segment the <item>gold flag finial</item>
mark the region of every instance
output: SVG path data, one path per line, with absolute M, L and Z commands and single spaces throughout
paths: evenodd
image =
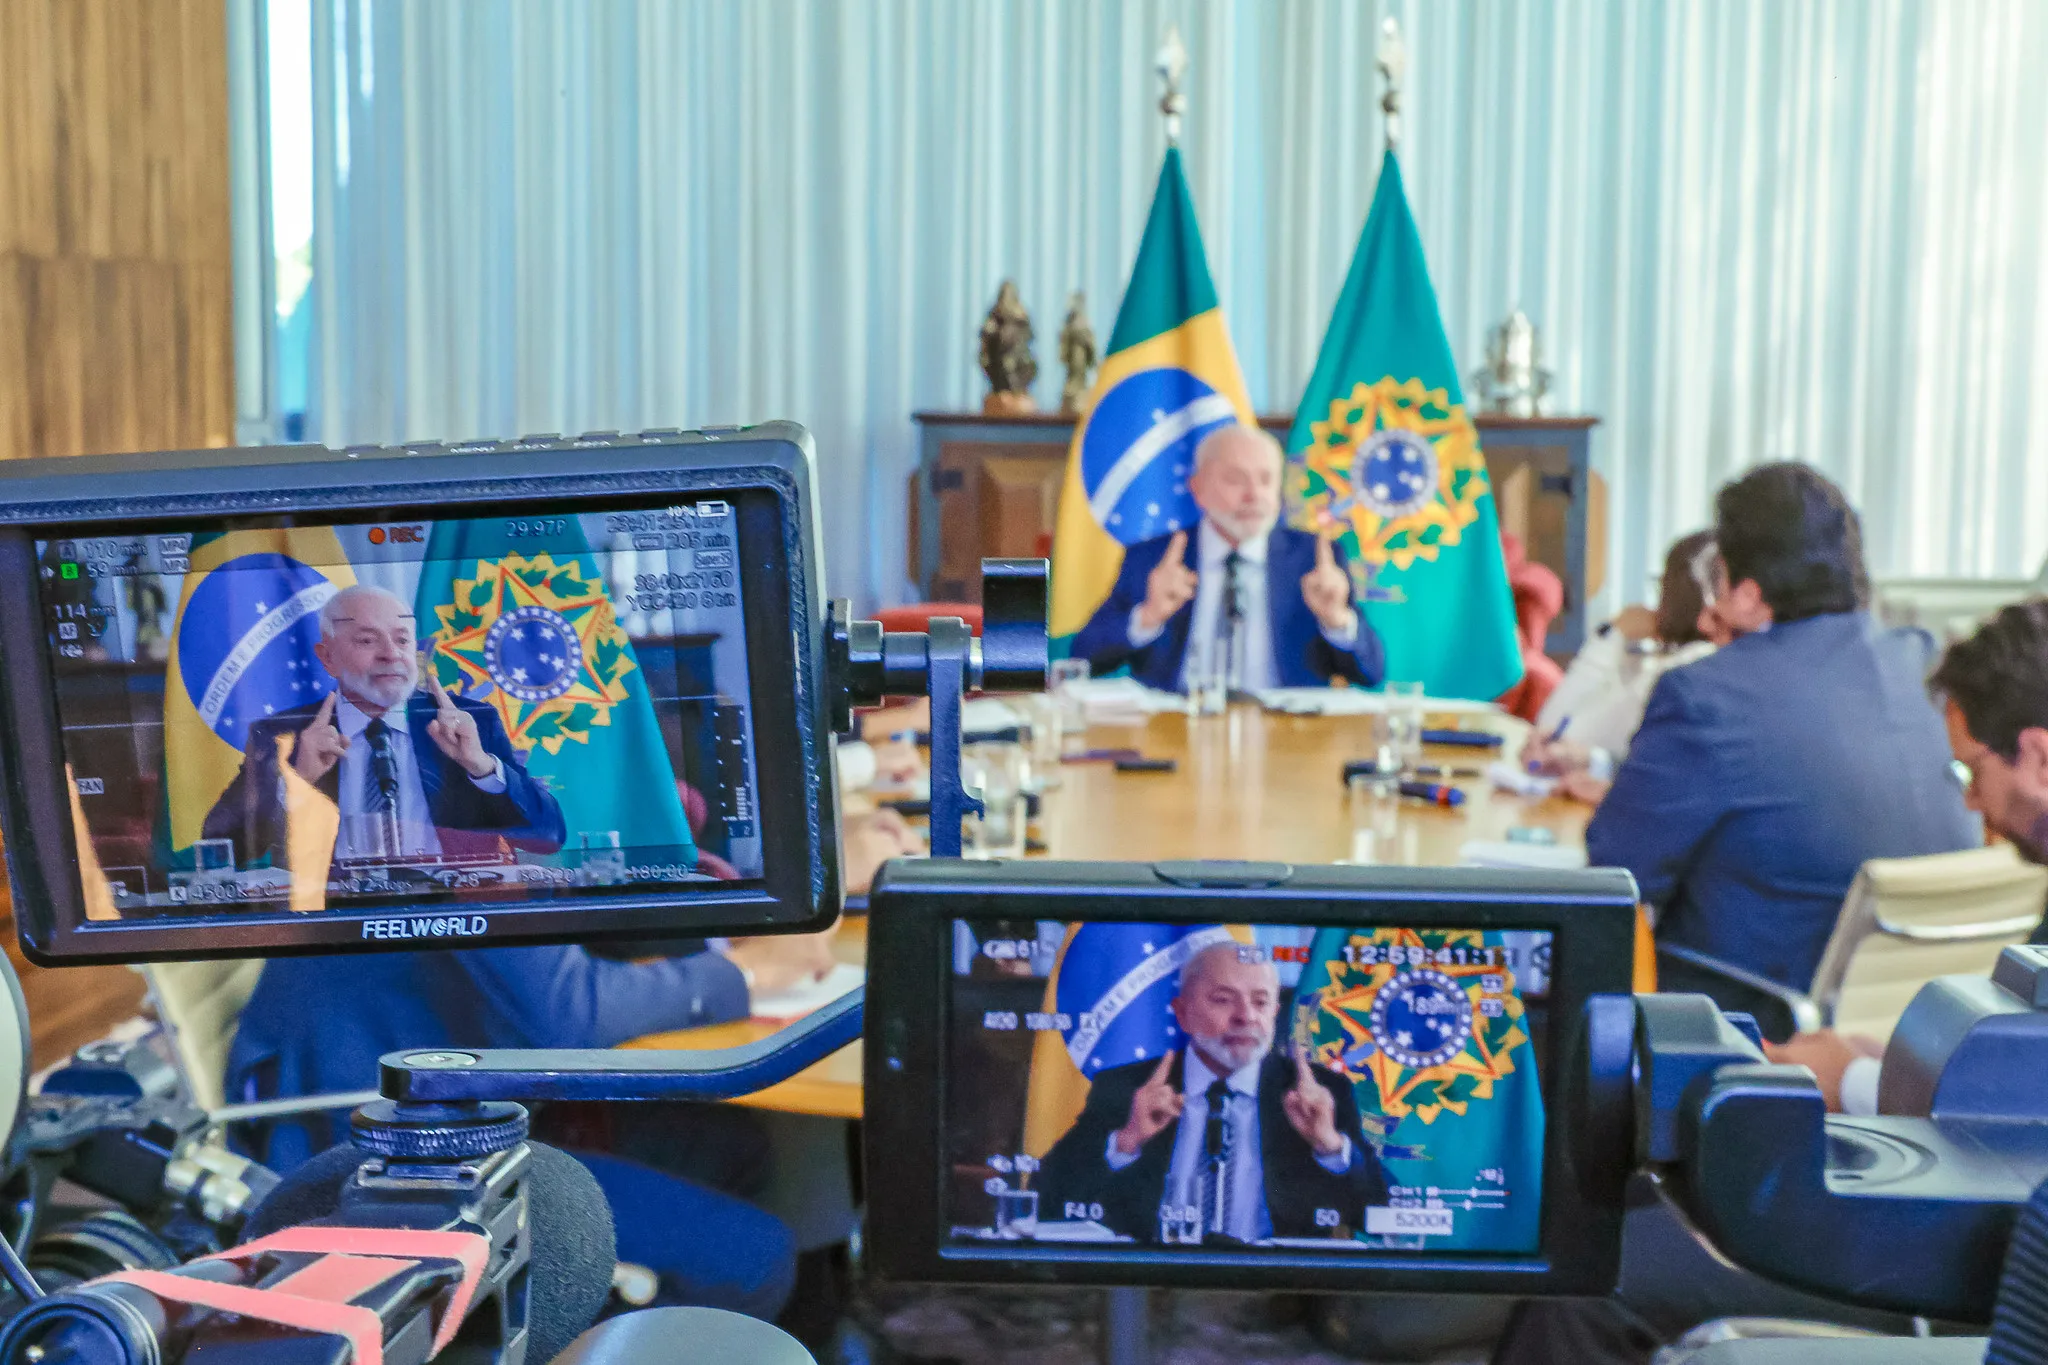
M 1377 65 L 1385 84 L 1381 104 L 1384 120 L 1386 149 L 1392 151 L 1397 147 L 1401 132 L 1401 117 L 1400 110 L 1407 59 L 1407 51 L 1396 19 L 1389 14 L 1383 21 L 1377 55 Z
M 1164 90 L 1158 106 L 1165 120 L 1168 145 L 1177 145 L 1180 134 L 1182 117 L 1186 107 L 1186 98 L 1180 87 L 1188 64 L 1188 55 L 1176 25 L 1170 25 L 1156 57 L 1155 68 L 1163 82 Z

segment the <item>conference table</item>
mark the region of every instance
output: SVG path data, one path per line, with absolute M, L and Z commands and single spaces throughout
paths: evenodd
M 1510 831 L 1544 830 L 1557 845 L 1582 846 L 1591 808 L 1560 798 L 1527 798 L 1496 790 L 1482 777 L 1448 778 L 1467 798 L 1455 808 L 1404 798 L 1390 809 L 1345 786 L 1343 764 L 1375 753 L 1377 719 L 1372 715 L 1306 716 L 1279 714 L 1242 702 L 1218 716 L 1157 713 L 1141 724 L 1090 726 L 1085 741 L 1090 750 L 1135 749 L 1146 757 L 1174 759 L 1173 771 L 1125 772 L 1108 762 L 1063 762 L 1057 785 L 1044 792 L 1037 827 L 1048 857 L 1073 860 L 1254 859 L 1307 863 L 1457 864 L 1467 842 L 1508 840 Z M 861 1116 L 861 1049 L 857 1042 L 783 1083 L 734 1102 L 764 1109 L 851 1119 Z M 1504 738 L 1502 750 L 1425 745 L 1424 762 L 1454 769 L 1479 770 L 1498 754 L 1514 755 L 1529 727 L 1510 716 L 1429 717 L 1429 725 L 1487 730 Z M 787 1020 L 758 1018 L 717 1026 L 649 1035 L 626 1044 L 634 1048 L 725 1049 L 775 1033 Z M 864 961 L 866 918 L 850 916 L 840 927 L 834 949 L 843 962 Z

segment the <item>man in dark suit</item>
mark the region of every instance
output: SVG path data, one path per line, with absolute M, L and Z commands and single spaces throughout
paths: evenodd
M 281 764 L 336 805 L 341 815 L 333 858 L 405 859 L 492 852 L 502 840 L 527 851 L 551 854 L 563 845 L 566 830 L 558 802 L 529 775 L 495 711 L 485 704 L 452 697 L 430 676 L 428 693 L 418 691 L 420 670 L 411 608 L 395 595 L 378 588 L 354 586 L 335 594 L 320 612 L 321 636 L 314 653 L 337 683 L 324 699 L 279 712 L 250 725 L 242 768 L 204 820 L 204 837 L 234 839 L 239 862 L 290 866 L 286 779 Z
M 1724 487 L 1717 496 L 1717 563 L 1709 608 L 1739 637 L 1709 657 L 1663 674 L 1651 694 L 1644 720 L 1586 834 L 1592 864 L 1627 867 L 1657 914 L 1656 934 L 1802 990 L 1808 988 L 1853 876 L 1866 859 L 1952 851 L 1981 843 L 1980 826 L 1964 807 L 1942 723 L 1924 688 L 1933 648 L 1925 633 L 1887 630 L 1869 616 L 1859 520 L 1836 486 L 1803 463 L 1761 465 Z
M 1343 557 L 1330 541 L 1278 524 L 1282 452 L 1270 435 L 1256 428 L 1230 424 L 1207 435 L 1198 446 L 1188 487 L 1202 513 L 1194 531 L 1180 530 L 1127 547 L 1116 585 L 1072 644 L 1074 656 L 1087 658 L 1097 675 L 1128 664 L 1139 681 L 1162 690 L 1185 690 L 1191 660 L 1219 672 L 1233 689 L 1326 685 L 1335 675 L 1371 687 L 1384 677 L 1383 645 L 1356 606 Z
M 1337 1073 L 1271 1051 L 1279 1003 L 1278 977 L 1262 953 L 1227 943 L 1200 952 L 1183 967 L 1173 1013 L 1188 1041 L 1187 1050 L 1101 1072 L 1095 1077 L 1082 1114 L 1046 1155 L 1040 1177 L 1043 1217 L 1060 1218 L 1069 1204 L 1100 1205 L 1102 1225 L 1143 1242 L 1158 1241 L 1163 1221 L 1190 1239 L 1250 1243 L 1273 1237 L 1326 1237 L 1363 1228 L 1365 1207 L 1386 1204 L 1389 1183 L 1374 1149 L 1365 1137 L 1351 1088 Z

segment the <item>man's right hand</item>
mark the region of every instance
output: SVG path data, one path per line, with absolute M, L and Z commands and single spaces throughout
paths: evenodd
M 1155 1136 L 1180 1117 L 1185 1099 L 1168 1078 L 1175 1053 L 1168 1051 L 1148 1080 L 1134 1094 L 1127 1123 L 1114 1134 L 1114 1143 L 1118 1151 L 1126 1155 L 1135 1155 Z
M 309 784 L 319 782 L 336 764 L 349 747 L 349 740 L 341 732 L 334 720 L 338 691 L 330 691 L 313 719 L 297 736 L 291 760 L 294 770 Z
M 1188 532 L 1176 531 L 1172 535 L 1161 560 L 1148 576 L 1146 597 L 1138 611 L 1138 624 L 1147 631 L 1157 631 L 1196 594 L 1198 575 L 1183 563 Z

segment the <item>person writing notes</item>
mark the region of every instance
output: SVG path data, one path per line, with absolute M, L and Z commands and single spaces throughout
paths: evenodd
M 1126 665 L 1142 683 L 1163 690 L 1186 690 L 1190 663 L 1219 670 L 1235 689 L 1326 685 L 1334 676 L 1371 687 L 1384 677 L 1383 645 L 1355 603 L 1344 557 L 1331 541 L 1279 524 L 1282 451 L 1269 433 L 1234 424 L 1210 433 L 1197 447 L 1188 486 L 1201 514 L 1195 526 L 1130 545 L 1111 593 L 1074 640 L 1073 655 L 1087 658 L 1098 677 Z
M 1540 711 L 1531 740 L 1523 748 L 1523 759 L 1531 772 L 1561 778 L 1560 790 L 1566 795 L 1596 805 L 1610 786 L 1615 766 L 1625 756 L 1641 721 L 1652 688 L 1665 672 L 1699 660 L 1734 637 L 1713 609 L 1709 580 L 1717 552 L 1711 529 L 1681 537 L 1667 552 L 1656 609 L 1637 604 L 1625 608 L 1587 640 Z

